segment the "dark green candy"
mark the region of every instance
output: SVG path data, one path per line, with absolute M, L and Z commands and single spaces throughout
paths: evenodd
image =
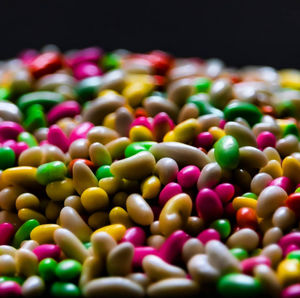
M 56 275 L 60 280 L 65 281 L 70 281 L 76 278 L 80 275 L 82 268 L 82 266 L 78 261 L 70 259 L 68 259 L 60 262 L 57 266 L 55 271 Z
M 37 91 L 35 92 L 28 93 L 24 95 L 23 95 L 18 99 L 17 104 L 19 108 L 23 111 L 24 111 L 29 107 L 35 104 L 39 104 L 43 106 L 46 110 L 64 101 L 65 97 L 61 94 L 56 92 L 46 91 Z
M 1 147 L 0 150 L 0 168 L 1 170 L 5 170 L 6 169 L 14 166 L 16 158 L 15 155 L 14 151 L 11 148 L 7 147 Z
M 250 276 L 243 274 L 231 273 L 233 274 L 228 274 L 219 279 L 217 286 L 219 292 L 222 296 L 230 298 L 233 297 L 240 297 L 247 298 L 259 296 L 262 292 L 262 286 L 260 282 L 256 279 Z
M 72 283 L 60 282 L 56 282 L 51 286 L 50 293 L 52 297 L 58 297 L 60 298 L 63 297 L 81 297 L 81 294 L 79 289 L 76 285 Z
M 39 128 L 48 126 L 47 125 L 47 123 L 46 118 L 44 113 L 43 108 L 40 104 L 35 104 L 31 106 L 26 110 L 26 115 L 27 115 L 23 123 L 23 126 L 27 129 L 25 130 L 33 131 Z
M 30 234 L 32 230 L 36 227 L 40 225 L 40 223 L 35 219 L 29 219 L 31 220 L 27 220 L 18 230 L 15 234 L 13 241 L 13 246 L 17 248 L 21 245 L 22 241 L 30 239 Z
M 299 131 L 297 127 L 294 123 L 289 123 L 291 124 L 287 124 L 283 131 L 283 135 L 284 137 L 288 135 L 294 135 L 299 138 Z
M 248 122 L 250 126 L 252 126 L 261 121 L 262 115 L 261 111 L 254 105 L 250 103 L 244 102 L 233 102 L 225 107 L 224 112 L 225 119 L 229 121 L 233 121 L 237 118 L 240 117 L 244 119 Z
M 110 70 L 118 68 L 120 64 L 120 59 L 119 55 L 118 55 L 114 53 L 106 53 L 103 57 L 101 63 L 103 69 L 106 70 Z
M 41 261 L 40 262 L 38 268 L 39 276 L 40 274 L 41 278 L 47 282 L 52 281 L 56 279 L 56 273 L 57 263 L 54 259 L 50 258 L 46 258 Z
M 37 170 L 36 177 L 38 182 L 43 185 L 46 185 L 51 182 L 59 180 L 63 180 L 67 173 L 67 169 L 64 163 L 60 161 L 54 161 L 39 166 Z
M 91 77 L 81 80 L 77 85 L 75 90 L 80 102 L 82 103 L 88 100 L 94 99 L 97 95 L 102 85 L 102 78 L 99 76 L 93 76 L 95 77 Z
M 228 135 L 223 137 L 216 142 L 214 146 L 215 150 L 214 151 L 215 158 L 218 164 L 223 168 L 228 169 L 232 169 L 236 168 L 239 162 L 239 148 L 237 140 L 233 137 Z
M 9 90 L 3 87 L 1 87 L 0 90 L 0 100 L 6 100 L 8 99 L 10 94 Z

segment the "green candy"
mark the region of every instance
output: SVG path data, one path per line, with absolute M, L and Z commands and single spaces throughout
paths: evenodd
M 86 242 L 84 243 L 83 243 L 86 249 L 89 249 L 92 245 L 92 243 L 90 242 Z
M 64 163 L 60 161 L 54 161 L 39 166 L 37 169 L 36 177 L 38 182 L 43 185 L 47 185 L 51 182 L 64 179 L 67 173 L 67 169 Z
M 126 158 L 130 157 L 140 152 L 145 151 L 149 151 L 151 147 L 155 144 L 156 144 L 156 142 L 148 141 L 144 141 L 142 142 L 136 142 L 132 143 L 126 147 L 125 152 L 125 154 L 124 152 Z
M 26 112 L 27 116 L 24 121 L 23 124 L 23 125 L 27 130 L 32 131 L 42 127 L 46 127 L 48 125 L 47 124 L 43 108 L 40 104 L 34 104 L 28 108 Z
M 237 258 L 237 259 L 241 261 L 249 257 L 248 252 L 245 250 L 241 248 L 232 248 L 234 249 L 230 249 L 231 254 Z
M 215 220 L 210 226 L 212 228 L 218 231 L 222 239 L 224 239 L 228 237 L 229 236 L 231 231 L 231 227 L 230 222 L 226 219 L 217 219 L 219 220 Z
M 300 187 L 299 187 L 294 191 L 296 192 L 300 192 Z
M 292 123 L 289 124 L 285 126 L 287 127 L 284 128 L 283 135 L 284 137 L 291 134 L 294 135 L 299 138 L 299 131 L 296 125 Z
M 232 273 L 233 274 L 228 274 L 219 279 L 217 286 L 219 292 L 222 296 L 227 297 L 240 297 L 247 298 L 259 296 L 262 292 L 262 286 L 260 282 L 256 279 L 250 276 L 244 274 Z
M 250 126 L 252 126 L 261 121 L 262 115 L 261 111 L 254 105 L 250 103 L 244 102 L 233 102 L 225 107 L 224 112 L 225 119 L 229 121 L 233 121 L 237 118 L 240 117 L 244 119 L 248 122 Z
M 0 168 L 1 170 L 5 170 L 6 169 L 14 166 L 16 158 L 14 151 L 9 147 L 1 147 L 0 150 Z
M 71 280 L 76 278 L 80 275 L 82 268 L 82 266 L 78 261 L 70 259 L 68 259 L 60 262 L 57 266 L 55 271 L 56 275 L 60 280 L 65 281 L 71 281 Z
M 50 293 L 52 297 L 58 297 L 60 298 L 63 297 L 81 297 L 81 294 L 79 289 L 76 285 L 72 283 L 60 282 L 56 282 L 51 286 Z
M 197 92 L 201 93 L 199 92 L 209 92 L 209 90 L 212 84 L 212 81 L 210 79 L 203 77 L 198 79 L 197 79 L 195 83 L 195 87 L 197 91 Z
M 102 78 L 99 76 L 93 76 L 95 77 L 91 77 L 81 80 L 76 87 L 75 91 L 78 97 L 80 102 L 82 103 L 88 100 L 94 99 L 97 95 L 102 85 Z
M 55 92 L 47 91 L 37 91 L 35 92 L 28 93 L 24 95 L 23 95 L 18 99 L 17 104 L 19 108 L 23 111 L 24 111 L 29 107 L 35 104 L 39 104 L 43 106 L 46 110 L 64 101 L 65 99 L 63 95 L 59 93 Z
M 103 57 L 101 63 L 103 69 L 106 70 L 110 70 L 118 68 L 120 64 L 120 59 L 119 55 L 118 55 L 114 53 L 106 53 Z
M 3 100 L 7 100 L 9 98 L 10 94 L 9 90 L 3 87 L 1 87 L 0 90 L 0 99 Z
M 296 259 L 300 261 L 300 250 L 297 250 L 290 252 L 287 256 L 286 258 L 289 259 Z
M 215 150 L 214 151 L 215 158 L 217 162 L 222 168 L 229 169 L 235 169 L 237 166 L 239 162 L 239 148 L 237 140 L 233 137 L 228 135 L 223 137 L 216 142 L 214 146 Z
M 36 227 L 40 225 L 40 223 L 35 219 L 29 219 L 31 220 L 27 220 L 18 230 L 15 234 L 14 237 L 13 242 L 13 246 L 18 248 L 21 245 L 22 241 L 30 239 L 30 234 L 32 230 Z
M 108 165 L 105 165 L 101 166 L 97 169 L 96 174 L 97 179 L 100 180 L 100 179 L 109 177 L 113 177 L 115 176 L 111 173 L 110 169 L 110 166 Z
M 18 135 L 17 140 L 20 142 L 24 142 L 30 147 L 38 146 L 38 143 L 34 136 L 28 132 L 23 132 Z
M 206 98 L 208 94 L 204 94 L 200 93 L 201 94 L 194 95 L 188 98 L 187 103 L 193 103 L 197 108 L 200 116 L 203 115 L 209 114 L 213 114 L 222 118 L 224 117 L 224 115 L 222 111 L 214 107 L 209 103 L 208 103 Z
M 278 115 L 278 117 L 285 118 L 283 117 L 288 117 L 292 116 L 293 117 L 297 117 L 296 108 L 295 104 L 290 100 L 281 100 L 276 106 L 276 111 Z
M 257 200 L 257 198 L 258 198 L 256 194 L 251 192 L 246 192 L 248 193 L 244 193 L 242 196 L 247 198 L 251 198 Z
M 21 277 L 17 276 L 1 276 L 0 279 L 0 283 L 8 281 L 13 281 L 21 285 L 23 284 L 25 279 Z
M 39 274 L 43 280 L 47 281 L 45 282 L 54 281 L 56 278 L 56 273 L 57 263 L 54 259 L 50 258 L 46 258 L 42 260 L 41 260 L 39 264 L 38 269 Z

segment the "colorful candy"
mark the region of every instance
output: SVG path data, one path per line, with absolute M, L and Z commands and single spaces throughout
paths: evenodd
M 35 297 L 39 296 L 66 297 L 216 297 L 298 297 L 300 292 L 300 237 L 298 222 L 300 215 L 300 131 L 299 73 L 294 70 L 275 71 L 271 68 L 252 67 L 239 70 L 226 68 L 219 60 L 177 59 L 161 51 L 138 54 L 122 50 L 106 53 L 100 48 L 93 47 L 64 53 L 48 48 L 42 53 L 32 50 L 25 51 L 12 62 L 2 62 L 0 69 L 0 297 Z

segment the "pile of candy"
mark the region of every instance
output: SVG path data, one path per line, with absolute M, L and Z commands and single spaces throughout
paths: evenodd
M 18 58 L 3 62 L 0 68 L 0 297 L 36 297 L 40 296 L 65 297 L 192 297 L 196 296 L 251 297 L 300 297 L 300 147 L 299 143 L 300 95 L 300 72 L 293 70 L 276 71 L 269 67 L 250 67 L 239 70 L 226 68 L 220 60 L 177 59 L 159 50 L 144 54 L 134 54 L 124 50 L 105 53 L 99 48 L 76 50 L 63 54 L 52 47 L 40 52 L 25 50 Z

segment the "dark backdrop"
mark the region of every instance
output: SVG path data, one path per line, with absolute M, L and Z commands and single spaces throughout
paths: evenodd
M 31 47 L 40 49 L 45 44 L 53 43 L 57 45 L 63 50 L 94 45 L 102 46 L 106 50 L 111 50 L 117 48 L 126 48 L 133 51 L 142 52 L 154 49 L 162 49 L 170 52 L 178 56 L 197 56 L 205 58 L 218 57 L 224 60 L 228 65 L 239 66 L 250 64 L 261 65 L 270 65 L 278 68 L 291 67 L 300 67 L 300 0 L 288 0 L 274 1 L 262 0 L 258 1 L 250 0 L 228 1 L 195 0 L 169 1 L 143 0 L 137 1 L 101 0 L 95 1 L 85 0 L 81 1 L 51 0 L 28 1 L 16 0 L 0 0 L 0 60 L 15 56 L 21 49 Z

